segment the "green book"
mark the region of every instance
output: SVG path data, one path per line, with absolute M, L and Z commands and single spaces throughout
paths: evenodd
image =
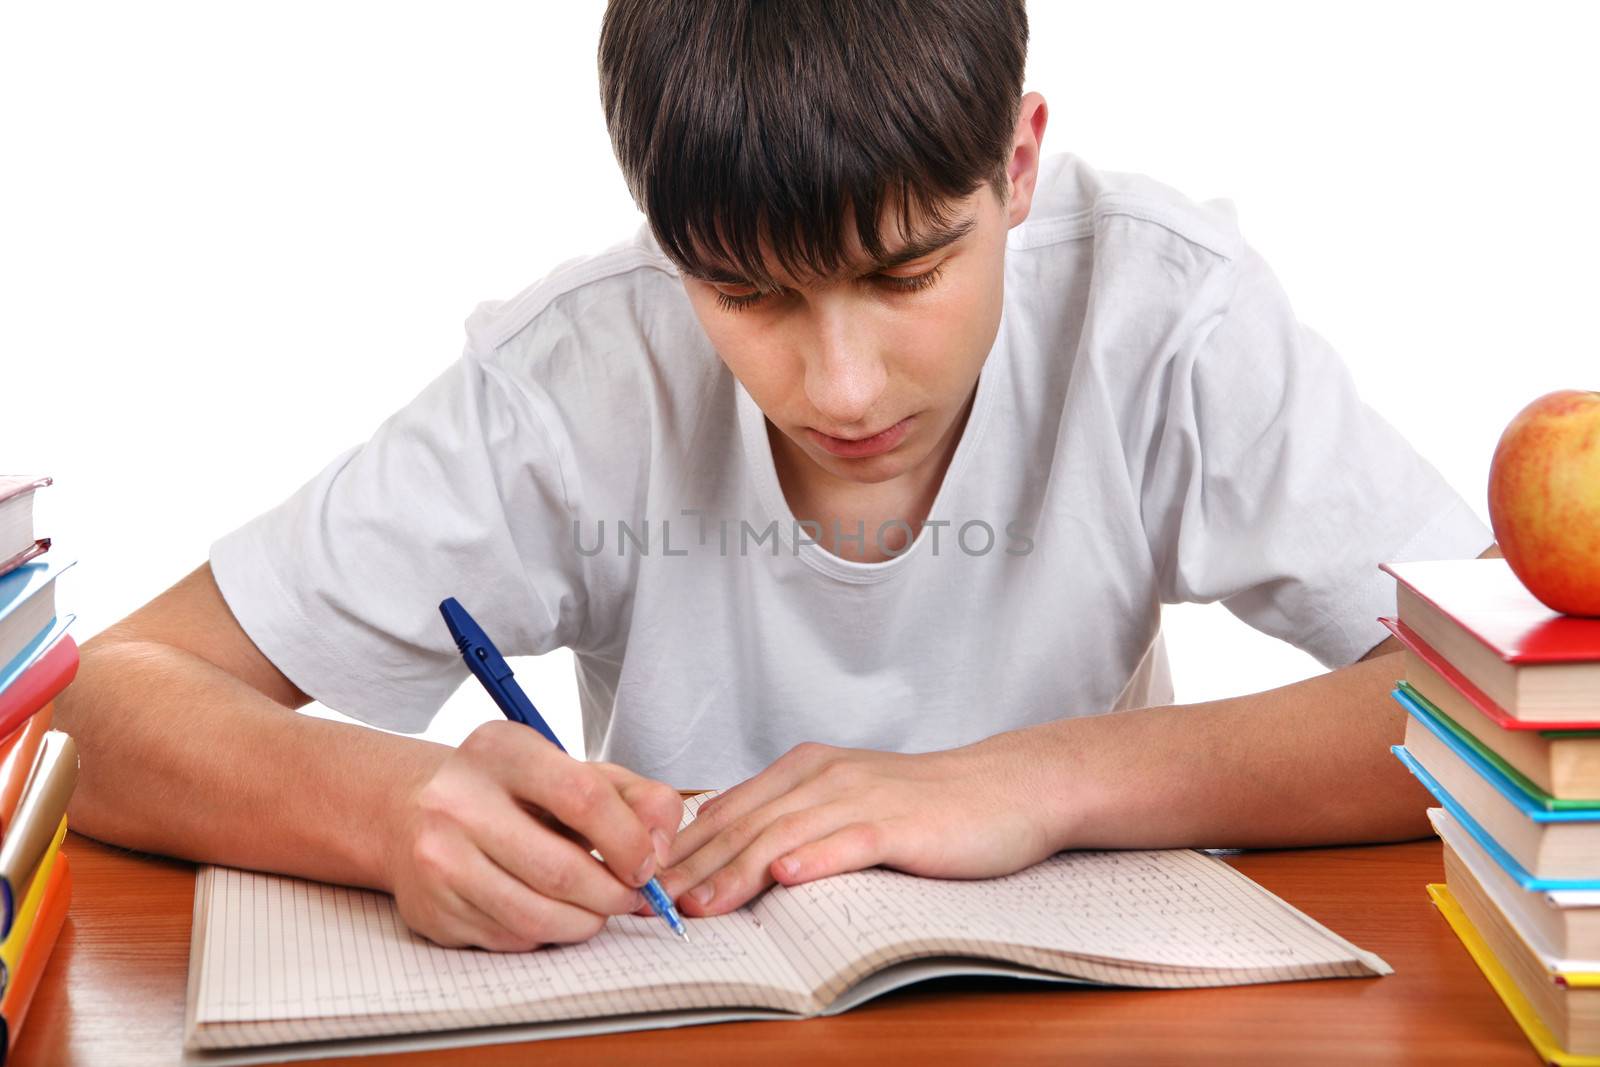
M 1600 798 L 1556 798 L 1546 792 L 1470 732 L 1459 725 L 1406 680 L 1397 684 L 1410 697 L 1435 717 L 1436 721 L 1488 763 L 1501 772 L 1527 794 L 1534 804 L 1548 811 L 1592 809 L 1600 806 Z

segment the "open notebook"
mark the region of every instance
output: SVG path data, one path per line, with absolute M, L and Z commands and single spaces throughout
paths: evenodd
M 657 918 L 619 917 L 588 943 L 517 954 L 441 948 L 407 931 L 387 895 L 217 867 L 203 867 L 197 878 L 185 1035 L 189 1061 L 238 1063 L 355 1051 L 345 1039 L 413 1035 L 380 1043 L 386 1048 L 435 1047 L 739 1019 L 798 1017 L 841 1012 L 899 986 L 939 975 L 1004 975 L 1046 980 L 1170 988 L 1390 973 L 1386 963 L 1335 935 L 1213 856 L 1192 850 L 1063 853 L 1009 877 L 980 881 L 928 880 L 881 869 L 852 873 L 793 888 L 777 887 L 730 916 L 689 920 L 692 941 L 683 944 Z

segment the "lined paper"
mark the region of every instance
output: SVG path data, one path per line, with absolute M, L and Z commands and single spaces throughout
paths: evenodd
M 526 954 L 443 948 L 407 930 L 391 897 L 381 893 L 231 869 L 206 866 L 197 878 L 197 923 L 204 924 L 191 1010 L 190 1044 L 198 1048 L 257 1043 L 268 1033 L 272 1042 L 310 1040 L 348 1035 L 465 1027 L 731 1005 L 806 1012 L 811 993 L 749 910 L 693 922 L 691 942 L 680 942 L 658 918 L 613 917 L 599 935 L 578 946 L 551 946 Z M 236 1023 L 273 1024 L 269 1028 L 228 1026 Z
M 897 961 L 924 955 L 970 955 L 999 959 L 1107 983 L 1155 987 L 1180 987 L 1388 973 L 1386 963 L 1343 940 L 1213 856 L 1185 850 L 1063 853 L 1015 875 L 982 881 L 919 879 L 881 869 L 857 872 L 806 885 L 773 889 L 750 910 L 787 949 L 790 962 L 822 1000 L 831 1000 L 862 976 Z
M 586 943 L 517 954 L 442 948 L 407 930 L 391 898 L 381 893 L 217 867 L 203 867 L 197 879 L 186 1044 L 200 1049 L 719 1008 L 818 1014 L 863 977 L 905 960 L 960 955 L 999 960 L 1094 981 L 1136 986 L 1177 987 L 1388 973 L 1383 961 L 1344 941 L 1214 857 L 1186 850 L 1065 853 L 1006 878 L 978 881 L 924 879 L 881 869 L 848 874 L 797 887 L 777 887 L 733 915 L 688 920 L 692 941 L 683 944 L 658 919 L 623 916 Z M 698 807 L 697 797 L 686 805 L 686 822 Z

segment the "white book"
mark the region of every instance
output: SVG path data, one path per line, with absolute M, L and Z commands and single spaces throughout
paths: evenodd
M 1447 884 L 1459 907 L 1561 1048 L 1574 1055 L 1590 1057 L 1600 1054 L 1600 987 L 1592 983 L 1593 975 L 1554 967 L 1559 962 L 1543 955 L 1519 934 L 1508 917 L 1454 851 L 1445 850 Z
M 1542 892 L 1524 889 L 1481 847 L 1466 828 L 1443 808 L 1430 808 L 1427 815 L 1445 846 L 1447 871 L 1453 856 L 1474 878 L 1520 936 L 1538 954 L 1544 966 L 1554 972 L 1600 972 L 1600 894 L 1593 891 Z
M 1569 812 L 1530 814 L 1462 757 L 1434 731 L 1412 714 L 1407 717 L 1404 747 L 1411 756 L 1488 835 L 1527 872 L 1538 879 L 1582 881 L 1600 877 L 1596 859 L 1600 854 L 1600 818 L 1584 815 L 1580 820 L 1568 818 Z
M 34 520 L 34 494 L 37 489 L 51 484 L 51 478 L 10 475 L 0 475 L 0 574 L 24 561 L 35 545 Z
M 404 1049 L 498 1042 L 738 1019 L 794 1018 L 839 1013 L 901 985 L 943 975 L 1005 975 L 1042 980 L 1157 988 L 1196 987 L 1391 973 L 1385 961 L 1350 944 L 1213 856 L 1191 850 L 1065 852 L 1012 876 L 972 881 L 926 879 L 878 868 L 772 890 L 730 915 L 688 920 L 692 940 L 683 944 L 656 918 L 618 916 L 590 941 L 519 954 L 442 948 L 409 931 L 386 894 L 206 866 L 197 877 L 185 1032 L 186 1060 L 203 1063 L 243 1063 L 351 1053 L 350 1038 L 369 1038 L 359 1050 Z

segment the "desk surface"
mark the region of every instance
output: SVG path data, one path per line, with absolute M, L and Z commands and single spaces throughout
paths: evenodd
M 1429 841 L 1390 846 L 1249 853 L 1228 858 L 1237 868 L 1346 938 L 1388 960 L 1393 976 L 1184 991 L 1034 989 L 1011 983 L 953 980 L 895 993 L 838 1017 L 794 1022 L 738 1023 L 392 1056 L 341 1059 L 352 1067 L 381 1065 L 624 1062 L 662 1067 L 732 1061 L 764 1064 L 917 1062 L 1094 1060 L 1146 1063 L 1187 1058 L 1252 1062 L 1362 1062 L 1537 1063 L 1534 1053 L 1426 896 L 1424 883 L 1443 879 L 1439 843 Z M 180 1056 L 193 886 L 193 865 L 120 852 L 73 833 L 64 846 L 72 857 L 75 886 L 68 920 L 24 1026 L 13 1061 L 20 1064 L 171 1064 Z

